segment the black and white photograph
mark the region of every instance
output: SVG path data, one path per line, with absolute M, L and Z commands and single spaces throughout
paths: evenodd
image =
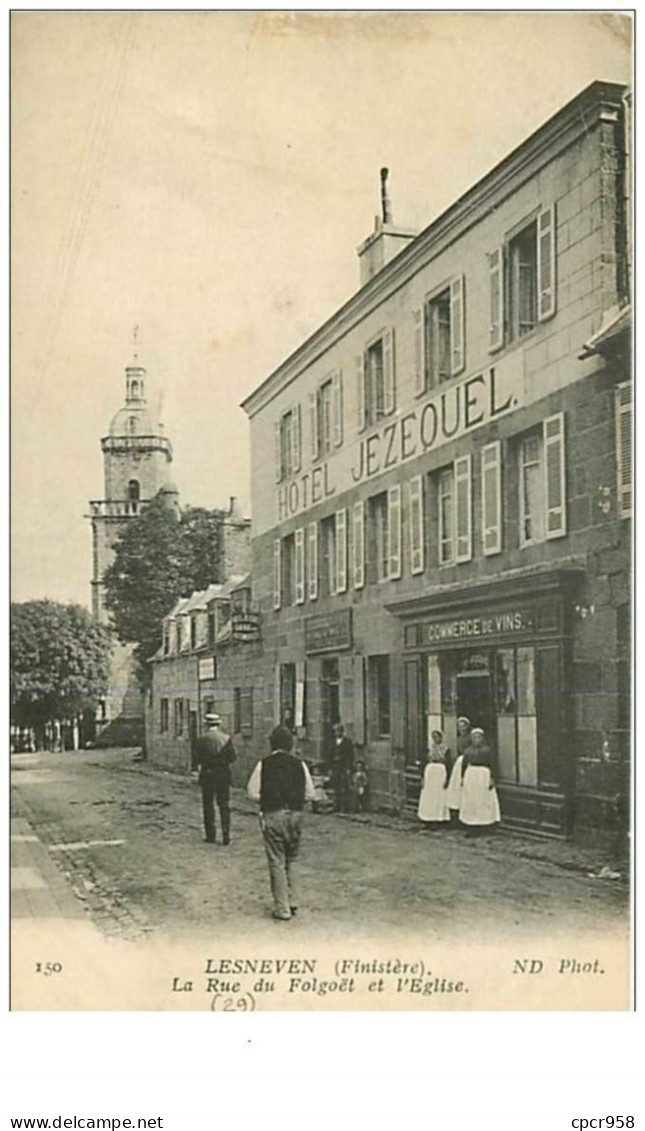
M 11 13 L 11 1003 L 13 1011 L 625 1011 L 632 1008 L 632 571 L 633 13 L 629 11 L 23 11 Z

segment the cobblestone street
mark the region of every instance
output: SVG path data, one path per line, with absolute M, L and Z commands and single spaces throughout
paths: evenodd
M 129 940 L 146 936 L 170 938 L 271 932 L 285 928 L 272 922 L 267 870 L 254 807 L 239 790 L 233 800 L 233 844 L 227 848 L 202 841 L 199 787 L 195 782 L 133 762 L 133 750 L 22 755 L 14 758 L 14 813 L 27 819 L 81 906 L 103 934 Z M 387 935 L 405 928 L 431 939 L 506 936 L 533 934 L 594 933 L 628 924 L 626 884 L 597 876 L 601 862 L 584 872 L 584 858 L 567 846 L 537 841 L 503 832 L 485 840 L 468 841 L 461 831 L 424 832 L 412 822 L 379 816 L 370 819 L 322 814 L 307 814 L 300 867 L 302 914 L 286 929 L 302 936 Z M 27 914 L 17 903 L 13 915 Z

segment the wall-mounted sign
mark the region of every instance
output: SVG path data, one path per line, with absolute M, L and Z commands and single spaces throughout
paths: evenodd
M 233 613 L 231 620 L 231 637 L 233 641 L 257 641 L 260 637 L 260 620 L 258 612 L 248 611 L 244 613 Z
M 215 679 L 215 660 L 212 656 L 199 659 L 198 664 L 198 680 L 211 680 Z
M 350 649 L 352 645 L 352 630 L 351 609 L 344 609 L 305 618 L 305 651 L 308 654 Z
M 519 634 L 531 631 L 536 628 L 535 610 L 531 607 L 489 614 L 472 615 L 460 618 L 445 618 L 423 623 L 418 626 L 419 645 L 433 644 L 471 642 L 479 639 Z

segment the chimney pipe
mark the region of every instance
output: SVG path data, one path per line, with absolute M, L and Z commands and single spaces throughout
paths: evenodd
M 389 174 L 389 169 L 384 167 L 380 169 L 381 187 L 381 197 L 383 221 L 384 224 L 390 224 L 393 222 L 392 215 L 391 201 L 387 194 L 387 181 Z

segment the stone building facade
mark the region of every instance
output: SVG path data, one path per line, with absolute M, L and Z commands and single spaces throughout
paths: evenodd
M 304 752 L 314 759 L 327 756 L 331 725 L 341 717 L 367 763 L 374 806 L 413 809 L 429 730 L 440 727 L 454 749 L 458 714 L 483 727 L 493 748 L 504 822 L 555 836 L 622 829 L 628 809 L 630 731 L 631 409 L 628 118 L 627 91 L 621 85 L 595 82 L 562 109 L 417 236 L 394 226 L 385 190 L 383 216 L 361 249 L 360 290 L 243 402 L 251 423 L 254 592 L 262 624 L 261 715 L 274 719 L 291 710 Z

